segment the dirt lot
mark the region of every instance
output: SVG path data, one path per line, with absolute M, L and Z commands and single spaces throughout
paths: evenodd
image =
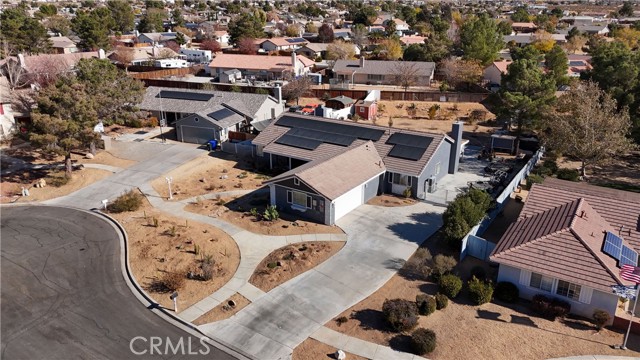
M 231 237 L 222 231 L 212 226 L 173 217 L 152 207 L 145 199 L 144 206 L 137 211 L 111 215 L 124 226 L 129 238 L 130 261 L 133 274 L 140 285 L 161 305 L 173 309 L 173 304 L 169 297 L 170 291 L 157 291 L 158 283 L 167 272 L 184 275 L 184 284 L 179 288 L 178 309 L 184 309 L 216 291 L 232 277 L 239 263 L 240 255 L 237 246 Z M 187 278 L 188 271 L 198 275 L 202 274 L 201 267 L 208 257 L 213 261 L 213 278 L 208 281 Z M 196 244 L 199 248 L 196 255 Z
M 640 151 L 635 151 L 626 156 L 621 157 L 603 165 L 587 167 L 587 181 L 592 184 L 620 189 L 629 191 L 640 192 Z M 580 162 L 565 158 L 560 158 L 558 162 L 559 167 L 579 170 L 581 166 Z
M 201 325 L 222 320 L 229 318 L 245 307 L 251 303 L 247 298 L 238 293 L 236 293 L 222 303 L 193 321 L 193 324 L 197 325 Z M 234 305 L 232 305 L 232 301 Z
M 337 359 L 334 355 L 337 349 L 313 339 L 308 338 L 294 349 L 292 356 L 292 360 L 316 360 Z M 352 353 L 345 352 L 346 358 L 348 360 L 366 360 L 366 358 L 351 354 Z
M 163 196 L 168 196 L 168 188 L 165 177 L 169 176 L 173 178 L 172 189 L 174 193 L 174 198 L 179 200 L 207 194 L 214 192 L 220 192 L 232 190 L 251 189 L 259 188 L 268 177 L 264 175 L 252 172 L 250 164 L 243 162 L 237 162 L 233 155 L 217 151 L 215 157 L 204 154 L 193 160 L 171 171 L 167 174 L 153 181 L 152 185 L 157 192 Z
M 536 359 L 593 354 L 635 356 L 640 356 L 640 336 L 633 334 L 629 341 L 632 346 L 632 351 L 622 353 L 609 346 L 622 343 L 623 333 L 606 330 L 596 333 L 593 325 L 581 320 L 550 321 L 531 315 L 524 304 L 508 307 L 493 303 L 485 304 L 481 306 L 470 306 L 462 293 L 455 301 L 450 301 L 449 306 L 430 315 L 420 317 L 419 326 L 434 330 L 437 335 L 438 342 L 436 350 L 427 357 L 434 359 Z M 381 312 L 382 305 L 385 299 L 401 298 L 414 300 L 416 295 L 422 293 L 434 294 L 438 291 L 436 285 L 425 281 L 407 279 L 397 274 L 376 293 L 337 316 L 346 316 L 349 320 L 340 326 L 333 320 L 326 324 L 329 328 L 365 340 L 389 346 L 401 351 L 409 351 L 408 336 L 389 331 Z
M 259 193 L 251 193 L 241 197 L 233 198 L 223 198 L 207 200 L 203 200 L 189 204 L 185 208 L 186 210 L 208 216 L 217 217 L 254 233 L 269 235 L 287 235 L 310 234 L 314 233 L 321 234 L 331 233 L 340 234 L 344 232 L 338 227 L 325 225 L 298 219 L 289 214 L 284 213 L 280 213 L 280 219 L 273 221 L 268 221 L 260 220 L 250 214 L 250 210 L 255 207 L 257 214 L 262 214 L 268 204 L 269 198 L 269 192 L 261 192 Z
M 345 242 L 303 242 L 289 245 L 276 250 L 271 253 L 258 265 L 249 282 L 265 292 L 267 292 L 293 278 L 320 264 L 338 252 L 344 246 Z
M 384 194 L 375 197 L 368 201 L 367 204 L 372 205 L 386 207 L 411 206 L 410 205 L 416 204 L 416 200 L 411 198 L 406 198 L 392 195 L 388 194 Z

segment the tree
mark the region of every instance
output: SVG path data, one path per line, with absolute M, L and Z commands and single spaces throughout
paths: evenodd
M 393 39 L 383 39 L 378 45 L 376 49 L 379 57 L 386 60 L 396 60 L 401 59 L 403 55 L 402 46 L 399 40 Z
M 417 81 L 420 75 L 420 68 L 418 67 L 416 62 L 407 62 L 403 61 L 401 62 L 397 62 L 394 67 L 392 75 L 393 75 L 395 85 L 400 86 L 406 91 L 407 91 L 409 87 L 417 85 Z
M 456 88 L 464 86 L 468 89 L 470 84 L 477 84 L 482 78 L 483 68 L 477 60 L 461 60 L 454 58 L 449 58 L 442 61 L 440 66 L 442 73 L 443 73 L 448 84 Z
M 634 5 L 629 1 L 625 1 L 622 6 L 618 11 L 618 12 L 621 16 L 628 17 L 633 17 L 634 15 Z
M 236 43 L 243 37 L 256 39 L 264 37 L 264 27 L 266 23 L 266 15 L 263 11 L 259 10 L 252 13 L 243 13 L 238 16 L 229 23 L 229 34 L 231 43 Z M 260 16 L 261 13 L 265 16 Z
M 72 28 L 81 40 L 79 44 L 82 48 L 94 50 L 101 49 L 108 49 L 110 46 L 109 36 L 110 28 L 113 23 L 113 20 L 110 16 L 110 12 L 104 8 L 98 8 L 89 13 L 82 10 L 78 12 L 72 21 Z
M 62 36 L 68 36 L 71 31 L 71 21 L 64 17 L 60 15 L 54 15 L 47 18 L 44 22 L 45 27 L 51 31 L 51 32 L 60 34 Z
M 175 26 L 180 26 L 180 27 L 184 26 L 185 22 L 182 12 L 179 8 L 175 8 L 172 12 L 171 14 L 171 18 L 172 22 Z
M 515 124 L 516 130 L 516 139 L 515 150 L 518 154 L 519 148 L 520 138 L 525 130 L 530 129 L 536 126 L 543 115 L 555 99 L 555 83 L 552 78 L 545 76 L 540 69 L 537 61 L 530 59 L 519 59 L 511 63 L 507 69 L 507 73 L 502 76 L 500 95 L 501 103 L 499 107 L 500 114 L 504 117 L 509 120 L 510 124 Z
M 258 47 L 255 42 L 255 39 L 247 37 L 243 37 L 238 40 L 237 45 L 240 53 L 243 54 L 256 54 L 257 52 Z
M 420 61 L 439 62 L 446 57 L 449 56 L 452 43 L 445 35 L 431 34 L 425 40 L 423 44 L 412 44 L 406 48 L 403 54 L 403 59 L 407 61 Z
M 615 39 L 623 43 L 631 49 L 637 49 L 640 44 L 640 30 L 638 30 L 631 28 L 624 27 L 619 29 L 614 32 Z
M 534 35 L 534 40 L 532 45 L 541 52 L 544 53 L 551 51 L 555 44 L 555 41 L 549 33 L 543 30 L 538 30 Z
M 568 78 L 567 74 L 568 68 L 568 59 L 566 54 L 560 46 L 556 44 L 549 52 L 545 54 L 545 64 L 548 71 L 548 75 L 553 78 L 557 86 L 567 84 L 568 82 Z
M 109 0 L 107 3 L 107 7 L 110 11 L 112 15 L 114 22 L 114 26 L 112 30 L 121 34 L 134 30 L 134 22 L 135 16 L 130 4 L 126 1 L 114 0 Z
M 329 43 L 333 42 L 334 38 L 334 33 L 333 29 L 331 25 L 324 23 L 326 24 L 322 24 L 318 30 L 318 38 L 321 43 Z
M 631 122 L 627 108 L 618 109 L 616 102 L 608 93 L 598 87 L 596 83 L 590 81 L 581 83 L 559 98 L 554 110 L 545 123 L 548 131 L 545 131 L 544 141 L 555 150 L 581 161 L 582 177 L 586 176 L 587 167 L 605 162 L 618 155 L 623 154 L 632 148 L 632 144 L 628 136 L 631 129 Z
M 43 4 L 42 6 L 41 4 L 37 13 L 38 14 L 42 17 L 46 18 L 57 14 L 57 8 L 55 5 L 51 4 Z
M 159 32 L 164 31 L 164 21 L 166 17 L 166 13 L 162 9 L 152 8 L 147 8 L 147 10 L 140 21 L 138 25 L 138 29 L 140 33 Z
M 385 32 L 387 37 L 390 37 L 396 34 L 397 28 L 397 26 L 394 20 L 387 20 L 385 24 Z
M 485 13 L 477 17 L 473 17 L 464 23 L 460 30 L 460 39 L 461 47 L 464 53 L 464 58 L 479 60 L 484 66 L 488 65 L 497 58 L 498 51 L 502 49 L 504 45 L 503 38 L 497 31 L 497 26 L 494 20 L 489 18 Z
M 352 42 L 362 48 L 363 46 L 368 44 L 368 31 L 366 27 L 362 24 L 357 24 L 351 28 L 351 36 Z
M 362 24 L 366 26 L 370 26 L 374 22 L 378 15 L 376 9 L 371 6 L 361 6 L 353 15 L 353 24 Z
M 318 31 L 318 27 L 311 21 L 310 21 L 305 24 L 305 31 L 309 33 L 317 33 Z
M 0 15 L 0 41 L 7 42 L 13 51 L 10 55 L 15 55 L 19 53 L 25 53 L 36 54 L 48 52 L 51 46 L 45 27 L 35 19 L 29 16 L 23 6 L 19 6 L 14 8 L 5 8 Z
M 528 59 L 532 60 L 537 61 L 541 60 L 542 54 L 537 48 L 530 44 L 522 48 L 518 47 L 511 49 L 512 60 L 524 59 Z
M 355 58 L 355 53 L 354 44 L 346 43 L 342 41 L 336 41 L 326 47 L 327 48 L 325 56 L 325 60 L 329 61 L 331 66 L 334 66 L 336 60 L 350 60 Z
M 567 42 L 566 47 L 567 51 L 571 54 L 575 54 L 576 52 L 581 51 L 584 46 L 586 45 L 587 41 L 587 37 L 581 35 L 577 35 L 570 38 Z
M 120 46 L 115 49 L 114 54 L 114 60 L 125 66 L 125 72 L 128 72 L 128 68 L 131 64 L 135 57 L 135 50 L 132 48 L 124 46 Z
M 293 24 L 291 24 L 287 26 L 285 30 L 285 35 L 289 37 L 296 37 L 300 36 L 300 29 L 297 25 Z
M 299 102 L 299 98 L 303 96 L 311 87 L 311 82 L 310 78 L 305 76 L 288 82 L 282 89 L 282 94 L 284 99 L 289 100 L 295 99 L 297 105 Z
M 497 26 L 497 31 L 502 35 L 509 35 L 513 33 L 512 24 L 508 21 L 500 21 Z
M 529 22 L 530 20 L 530 16 L 526 8 L 527 7 L 520 7 L 516 9 L 516 10 L 511 16 L 511 20 L 515 22 Z
M 482 190 L 471 188 L 467 193 L 459 194 L 447 207 L 443 215 L 443 229 L 445 237 L 449 242 L 458 246 L 466 234 L 485 217 L 487 212 L 492 207 L 492 200 L 490 195 Z
M 209 50 L 215 53 L 215 52 L 219 52 L 222 50 L 221 46 L 219 42 L 215 40 L 210 39 L 208 40 L 204 40 L 200 45 L 200 49 L 203 50 Z
M 0 66 L 0 72 L 2 76 L 6 77 L 9 87 L 11 91 L 24 87 L 30 84 L 31 82 L 30 78 L 26 70 L 22 67 L 17 59 L 13 58 L 8 58 L 5 63 L 1 68 Z

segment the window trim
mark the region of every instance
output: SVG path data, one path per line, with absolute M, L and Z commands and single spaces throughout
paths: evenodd
M 313 207 L 313 197 L 307 193 L 302 191 L 288 190 L 287 191 L 287 204 L 291 204 L 292 208 L 307 209 L 312 209 Z M 301 194 L 305 196 L 306 196 L 305 203 L 303 204 L 299 204 L 295 202 L 294 201 L 293 197 L 294 193 Z
M 550 293 L 554 293 L 555 291 L 555 285 L 556 279 L 539 273 L 531 272 L 531 274 L 528 285 L 529 287 Z M 539 286 L 535 286 L 532 284 L 535 276 L 539 276 L 540 278 Z M 543 286 L 545 283 L 549 284 L 549 289 L 543 288 Z M 544 281 L 547 280 L 546 282 Z
M 294 185 L 299 186 L 300 184 L 300 180 L 298 178 L 294 177 L 293 180 Z
M 389 175 L 388 182 L 394 185 L 410 187 L 412 187 L 412 176 L 399 173 L 391 173 L 390 171 Z M 406 177 L 407 181 L 406 180 L 406 184 L 401 183 L 400 180 L 402 177 Z M 398 176 L 398 180 L 397 182 L 395 181 L 396 175 Z
M 568 281 L 562 280 L 558 280 L 555 293 L 556 295 L 564 297 L 570 300 L 577 301 L 579 302 L 580 296 L 582 290 L 582 286 L 581 285 L 572 283 Z M 559 293 L 561 288 L 561 283 L 565 283 L 567 284 L 566 291 L 566 295 L 564 294 Z M 573 296 L 570 295 L 573 294 Z

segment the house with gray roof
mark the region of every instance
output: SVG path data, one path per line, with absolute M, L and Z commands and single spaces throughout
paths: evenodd
M 571 312 L 582 316 L 591 317 L 595 309 L 606 310 L 614 319 L 619 297 L 612 292 L 611 285 L 634 285 L 619 276 L 621 266 L 625 264 L 637 266 L 640 249 L 640 230 L 637 225 L 640 214 L 640 194 L 586 184 L 548 178 L 541 184 L 535 184 L 530 191 L 517 221 L 511 224 L 490 255 L 490 260 L 499 264 L 498 281 L 507 281 L 517 285 L 521 298 L 530 299 L 537 294 L 564 300 L 571 304 Z
M 168 126 L 175 126 L 178 140 L 193 143 L 204 143 L 213 139 L 223 142 L 229 140 L 231 132 L 239 132 L 250 133 L 254 130 L 251 123 L 265 120 L 274 119 L 284 111 L 284 102 L 269 95 L 261 94 L 203 90 L 179 89 L 155 87 L 148 87 L 139 108 L 150 112 L 159 119 L 165 119 Z
M 286 172 L 266 182 L 271 192 L 271 204 L 282 210 L 312 220 L 332 225 L 344 215 L 382 192 L 425 199 L 436 190 L 438 182 L 448 173 L 453 174 L 457 171 L 462 143 L 462 123 L 454 124 L 454 139 L 446 135 L 406 130 L 305 115 L 286 113 L 269 125 L 252 141 L 259 162 L 272 169 L 282 169 Z
M 362 57 L 358 60 L 337 60 L 333 68 L 334 78 L 337 82 L 359 84 L 364 84 L 373 85 L 377 84 L 384 85 L 398 85 L 397 79 L 399 74 L 408 72 L 416 78 L 415 86 L 430 86 L 434 76 L 435 62 L 384 61 L 376 60 L 366 60 Z

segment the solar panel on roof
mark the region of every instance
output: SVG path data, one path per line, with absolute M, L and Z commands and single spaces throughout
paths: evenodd
M 628 247 L 623 245 L 620 259 L 619 264 L 620 268 L 624 265 L 628 265 L 637 266 L 638 257 L 638 253 L 632 249 Z
M 357 138 L 344 135 L 324 132 L 322 131 L 309 129 L 299 128 L 292 128 L 285 134 L 321 141 L 321 142 L 343 146 L 348 146 L 352 144 Z
M 570 61 L 569 64 L 569 66 L 574 66 L 572 67 L 579 66 L 585 66 L 585 63 L 582 61 Z
M 426 150 L 425 148 L 420 148 L 411 146 L 401 145 L 395 145 L 392 149 L 388 154 L 388 156 L 398 158 L 410 160 L 414 160 L 415 161 L 420 159 Z
M 603 252 L 611 256 L 616 260 L 620 260 L 623 245 L 622 243 L 622 239 L 616 235 L 610 232 L 607 232 L 605 238 Z
M 284 39 L 289 43 L 298 43 L 305 42 L 307 41 L 302 38 L 290 38 L 288 39 Z
M 385 131 L 386 130 L 374 129 L 357 126 L 336 123 L 286 116 L 282 116 L 276 123 L 277 125 L 287 127 L 308 129 L 321 131 L 329 133 L 345 135 L 365 140 L 377 141 L 381 138 Z
M 275 141 L 275 143 L 299 148 L 309 150 L 314 150 L 322 143 L 316 140 L 300 137 L 285 134 Z
M 221 120 L 237 114 L 231 110 L 227 108 L 223 108 L 218 110 L 211 113 L 207 114 L 207 116 L 217 120 Z
M 421 148 L 425 149 L 429 146 L 432 141 L 431 137 L 402 133 L 394 133 L 387 139 L 386 143 L 396 145 L 403 145 Z
M 157 96 L 157 98 L 178 99 L 183 100 L 204 101 L 208 101 L 214 96 L 213 94 L 190 92 L 175 91 L 169 90 L 161 90 Z

